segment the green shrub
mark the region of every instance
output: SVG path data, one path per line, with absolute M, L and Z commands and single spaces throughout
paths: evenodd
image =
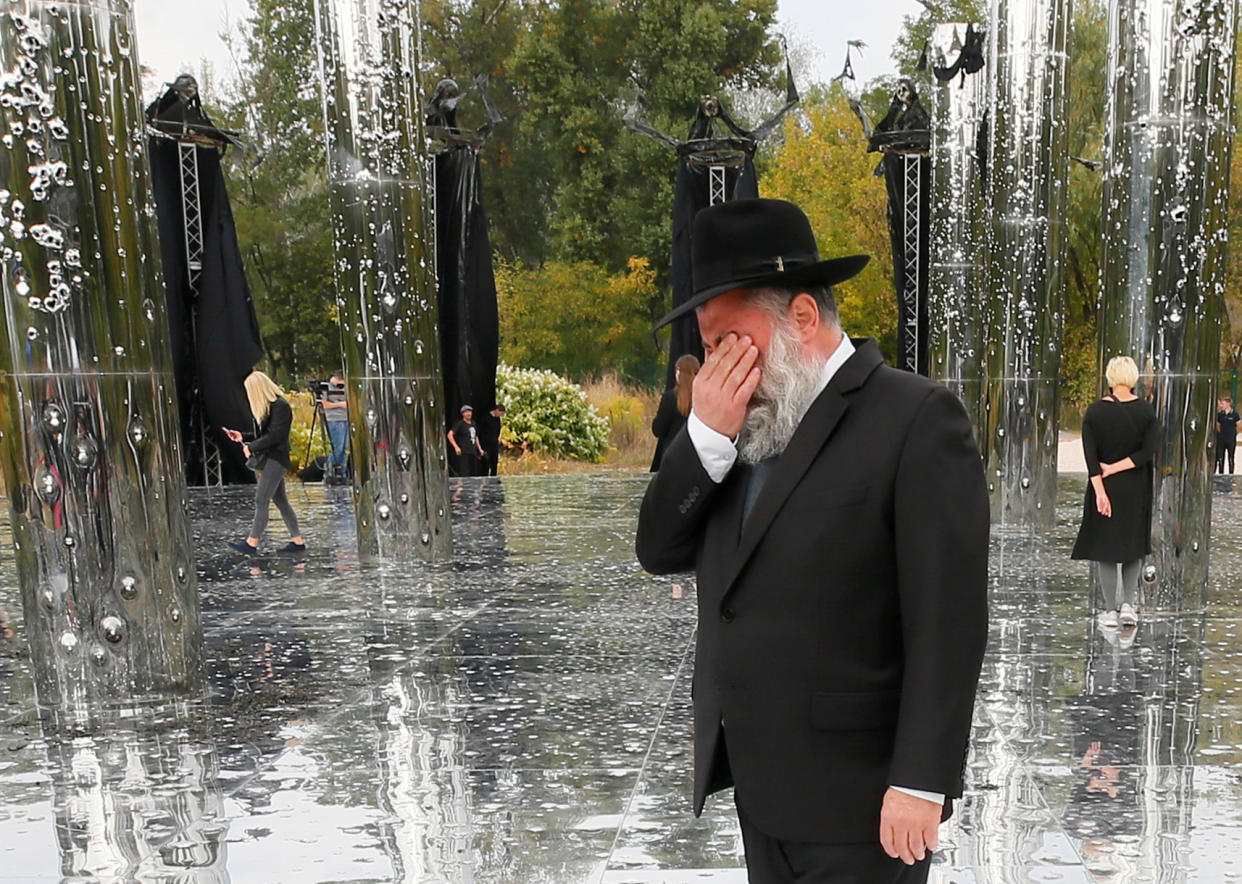
M 502 430 L 502 440 L 511 445 L 556 456 L 595 462 L 602 461 L 608 442 L 610 427 L 608 419 L 602 416 L 588 403 L 585 391 L 565 378 L 546 370 L 520 369 L 501 364 L 497 373 L 497 399 L 505 404 L 507 409 Z

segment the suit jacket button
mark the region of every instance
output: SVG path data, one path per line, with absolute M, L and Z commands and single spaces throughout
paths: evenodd
M 734 609 L 726 607 L 721 611 L 721 618 L 724 622 L 728 623 L 733 621 L 735 617 Z

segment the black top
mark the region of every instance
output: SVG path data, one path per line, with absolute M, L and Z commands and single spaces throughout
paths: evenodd
M 1236 410 L 1231 410 L 1227 412 L 1222 411 L 1218 413 L 1216 418 L 1219 429 L 1218 431 L 1220 436 L 1225 439 L 1232 439 L 1236 438 L 1238 423 L 1242 418 Z
M 463 454 L 478 455 L 478 428 L 472 423 L 467 423 L 464 419 L 458 421 L 451 430 L 457 444 L 462 450 Z
M 502 418 L 494 416 L 489 413 L 478 418 L 476 422 L 480 443 L 485 451 L 491 453 L 499 450 L 499 440 L 502 427 Z M 454 429 L 456 436 L 456 425 Z
M 676 389 L 669 389 L 663 395 L 652 423 L 652 433 L 658 439 L 650 472 L 658 471 L 665 451 L 673 439 L 687 423 L 688 416 L 681 414 L 677 406 Z
M 1136 468 L 1113 474 L 1103 480 L 1112 508 L 1112 516 L 1106 518 L 1097 512 L 1094 490 L 1089 482 L 1086 490 L 1083 520 L 1072 554 L 1072 558 L 1114 563 L 1124 563 L 1140 559 L 1151 552 L 1150 532 L 1152 505 L 1152 467 L 1160 430 L 1154 407 L 1143 398 L 1122 402 L 1109 397 L 1090 405 L 1083 420 L 1082 440 L 1089 476 L 1101 475 L 1101 463 L 1113 463 L 1130 457 Z
M 292 420 L 292 409 L 285 399 L 279 397 L 270 403 L 268 414 L 260 424 L 257 438 L 248 443 L 252 454 L 262 454 L 282 464 L 287 469 L 291 469 L 290 454 L 290 435 Z

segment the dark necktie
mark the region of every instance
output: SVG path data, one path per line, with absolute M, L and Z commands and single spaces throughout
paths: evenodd
M 751 469 L 744 503 L 743 518 L 744 525 L 763 486 L 766 482 L 779 456 L 774 456 L 753 465 Z

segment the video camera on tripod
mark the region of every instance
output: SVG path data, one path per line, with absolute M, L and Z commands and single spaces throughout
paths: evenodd
M 331 402 L 343 402 L 345 399 L 345 388 L 344 384 L 332 384 L 330 380 L 317 380 L 309 382 L 309 387 L 315 395 L 317 405 L 321 404 L 319 400 L 326 399 Z

